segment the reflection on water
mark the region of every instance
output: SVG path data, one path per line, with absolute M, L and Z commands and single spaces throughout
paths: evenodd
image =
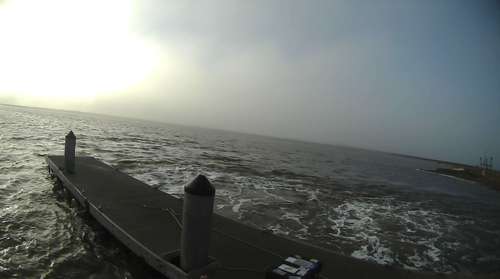
M 411 269 L 446 272 L 457 271 L 485 272 L 500 269 L 500 194 L 482 186 L 422 172 L 416 169 L 436 167 L 436 163 L 375 152 L 226 132 L 129 120 L 87 114 L 0 106 L 0 277 L 71 278 L 102 276 L 109 278 L 137 278 L 158 276 L 134 257 L 90 218 L 80 215 L 63 201 L 58 201 L 51 190 L 53 181 L 48 177 L 44 156 L 49 153 L 62 153 L 64 135 L 72 128 L 78 137 L 77 154 L 96 157 L 162 191 L 178 196 L 182 195 L 184 185 L 200 172 L 206 174 L 217 187 L 216 208 L 217 213 L 278 233 L 286 235 L 354 257 Z

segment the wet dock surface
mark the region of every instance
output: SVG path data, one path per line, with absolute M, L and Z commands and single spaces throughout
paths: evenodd
M 182 225 L 182 200 L 160 191 L 91 157 L 76 157 L 76 171 L 73 175 L 64 170 L 64 156 L 47 156 L 47 162 L 50 169 L 81 204 L 88 208 L 90 214 L 95 218 L 119 240 L 156 269 L 165 274 L 167 257 L 180 249 L 180 240 Z M 267 269 L 278 264 L 288 256 L 293 255 L 319 259 L 322 263 L 321 278 L 442 278 L 447 276 L 416 272 L 378 265 L 339 255 L 329 251 L 277 235 L 272 234 L 271 232 L 248 226 L 215 213 L 213 219 L 210 249 L 210 256 L 217 260 L 216 278 L 264 278 Z

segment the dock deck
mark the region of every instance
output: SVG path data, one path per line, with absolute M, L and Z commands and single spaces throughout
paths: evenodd
M 92 216 L 112 234 L 136 254 L 145 259 L 147 263 L 168 277 L 173 275 L 168 257 L 180 249 L 180 243 L 182 220 L 182 200 L 155 189 L 132 177 L 115 169 L 92 157 L 76 157 L 77 171 L 73 174 L 64 171 L 64 156 L 47 156 L 47 162 L 50 170 L 72 194 L 79 203 L 85 207 Z M 321 278 L 432 278 L 437 277 L 442 278 L 447 276 L 425 273 L 419 273 L 379 265 L 336 254 L 332 252 L 246 225 L 214 213 L 213 220 L 209 255 L 217 260 L 216 278 L 265 278 L 266 269 L 279 263 L 288 256 L 297 254 L 318 259 L 322 262 Z

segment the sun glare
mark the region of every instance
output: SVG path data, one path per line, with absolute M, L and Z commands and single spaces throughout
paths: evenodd
M 102 94 L 115 94 L 128 89 L 141 83 L 150 75 L 155 67 L 156 55 L 155 48 L 137 37 L 131 32 L 133 3 L 127 0 L 87 0 L 83 1 L 57 0 L 41 1 L 15 0 L 0 3 L 0 93 L 14 94 L 24 98 L 52 98 L 88 101 Z

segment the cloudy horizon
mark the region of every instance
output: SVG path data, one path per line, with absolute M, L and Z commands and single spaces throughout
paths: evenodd
M 500 158 L 500 75 L 500 6 L 493 1 L 378 1 L 374 2 L 354 1 L 257 1 L 238 3 L 227 1 L 208 2 L 132 1 L 41 1 L 0 1 L 0 48 L 0 90 L 0 103 L 91 112 L 301 140 L 358 147 L 476 165 L 483 153 Z

